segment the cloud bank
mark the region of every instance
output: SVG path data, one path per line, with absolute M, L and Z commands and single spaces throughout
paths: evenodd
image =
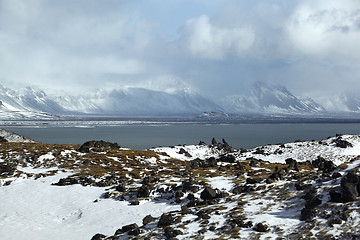
M 78 1 L 22 0 L 0 0 L 0 84 L 35 85 L 53 92 L 65 93 L 69 92 L 77 94 L 99 88 L 109 88 L 123 86 L 142 86 L 158 89 L 160 85 L 173 85 L 173 79 L 186 83 L 177 85 L 196 89 L 204 95 L 218 97 L 245 92 L 254 81 L 262 81 L 283 84 L 294 93 L 324 100 L 339 92 L 360 89 L 360 71 L 358 67 L 360 62 L 360 4 L 358 0 L 324 0 L 314 1 L 308 0 L 286 1 L 282 0 L 258 1 L 211 0 L 198 2 L 192 5 L 186 0 L 175 0 L 173 5 L 156 0 L 109 1 L 82 0 Z

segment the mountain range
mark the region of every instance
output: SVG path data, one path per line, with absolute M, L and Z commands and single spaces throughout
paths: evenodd
M 312 115 L 324 115 L 336 112 L 347 113 L 360 113 L 360 99 L 351 95 L 340 95 L 322 105 L 309 98 L 303 98 L 295 95 L 282 85 L 275 85 L 257 81 L 250 92 L 244 95 L 227 96 L 217 101 L 205 97 L 188 87 L 180 84 L 178 88 L 174 86 L 170 89 L 152 89 L 148 87 L 128 87 L 108 89 L 100 89 L 95 92 L 78 95 L 49 96 L 42 90 L 26 87 L 19 90 L 14 90 L 0 85 L 0 107 L 1 119 L 5 120 L 16 119 L 42 119 L 53 118 L 62 115 L 93 115 L 116 116 L 198 116 L 205 112 L 227 113 L 237 115 L 259 114 L 264 115 Z

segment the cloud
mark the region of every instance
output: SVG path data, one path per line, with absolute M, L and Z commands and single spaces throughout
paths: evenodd
M 327 61 L 342 61 L 346 59 L 353 60 L 360 60 L 360 45 L 357 43 L 360 38 L 360 3 L 356 0 L 344 0 L 340 1 L 332 0 L 327 0 L 311 1 L 307 0 L 300 3 L 296 8 L 290 17 L 285 29 L 288 36 L 296 51 L 296 54 L 311 58 L 321 59 Z
M 245 52 L 251 48 L 255 38 L 255 34 L 250 27 L 242 27 L 226 28 L 217 26 L 211 23 L 211 21 L 208 16 L 203 15 L 198 18 L 188 20 L 180 30 L 181 37 L 180 40 L 185 44 L 185 48 L 189 51 L 191 55 L 197 58 L 201 58 L 215 60 L 221 60 L 231 55 L 240 56 Z

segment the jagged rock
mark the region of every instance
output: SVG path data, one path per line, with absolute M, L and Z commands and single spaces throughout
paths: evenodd
M 139 189 L 137 193 L 137 197 L 140 198 L 142 198 L 149 197 L 151 193 L 151 186 L 146 184 L 143 184 Z
M 253 228 L 254 231 L 261 232 L 265 232 L 269 231 L 268 228 L 268 226 L 261 223 L 257 223 Z
M 330 196 L 330 201 L 333 202 L 337 202 L 339 203 L 343 201 L 341 192 L 336 190 L 332 190 L 329 192 Z
M 122 192 L 125 192 L 126 190 L 126 189 L 125 185 L 119 184 L 121 185 L 116 186 L 115 190 L 116 188 L 116 191 Z
M 98 234 L 96 234 L 90 239 L 93 240 L 104 240 L 102 239 L 106 238 L 106 236 L 102 234 L 96 233 Z
M 174 220 L 172 215 L 169 213 L 166 213 L 162 214 L 157 225 L 157 227 L 164 227 L 168 226 L 172 224 Z
M 98 141 L 93 140 L 91 141 L 86 142 L 80 146 L 79 151 L 83 153 L 88 153 L 92 150 L 96 152 L 105 150 L 106 149 L 118 149 L 121 147 L 116 143 L 106 142 L 102 140 Z
M 135 206 L 140 204 L 139 200 L 137 199 L 133 200 L 131 200 L 130 203 L 130 205 Z
M 193 156 L 183 148 L 181 148 L 179 152 L 179 154 L 181 154 L 185 155 L 185 156 L 190 158 L 191 157 Z
M 335 140 L 336 147 L 344 148 L 353 147 L 353 145 L 349 142 L 345 140 L 343 140 L 341 136 L 339 137 Z
M 360 178 L 355 172 L 351 171 L 350 171 L 341 179 L 340 190 L 336 189 L 331 190 L 329 194 L 330 194 L 330 201 L 333 202 L 345 202 L 356 201 L 358 196 L 359 196 L 360 186 Z
M 265 153 L 264 149 L 258 148 L 256 148 L 254 154 L 257 154 L 264 155 Z
M 126 225 L 122 227 L 123 228 L 117 230 L 115 233 L 115 235 L 118 235 L 124 233 L 128 233 L 130 235 L 138 235 L 140 232 L 140 230 L 137 224 L 135 223 L 127 225 Z
M 79 183 L 77 179 L 72 178 L 68 177 L 69 178 L 62 178 L 57 182 L 59 183 L 54 183 L 51 185 L 64 186 L 70 185 L 77 184 Z
M 4 163 L 0 163 L 0 175 L 13 175 L 16 169 L 16 167 L 9 164 Z
M 202 146 L 206 146 L 207 145 L 204 141 L 200 141 L 198 145 Z
M 359 185 L 359 176 L 358 176 L 352 171 L 351 171 L 343 177 L 341 181 L 341 185 L 342 197 L 344 202 L 354 201 L 356 200 L 358 195 L 359 195 L 358 189 Z
M 252 159 L 249 163 L 249 166 L 254 167 L 260 167 L 261 165 L 261 161 L 256 159 Z
M 218 144 L 215 138 L 212 138 L 211 145 L 216 146 Z
M 197 215 L 199 219 L 210 219 L 211 218 L 209 214 L 202 210 L 201 210 L 195 214 Z
M 297 161 L 291 158 L 289 158 L 285 160 L 286 164 L 288 164 L 288 168 L 290 169 L 294 169 L 295 171 L 299 171 L 299 166 Z
M 236 158 L 235 157 L 235 156 L 228 154 L 226 155 L 221 155 L 219 159 L 220 162 L 235 163 Z
M 341 173 L 337 172 L 334 172 L 332 175 L 332 179 L 336 179 L 342 176 Z
M 316 215 L 316 210 L 312 208 L 303 208 L 301 211 L 300 220 L 303 221 L 307 221 L 307 222 L 312 220 Z
M 148 223 L 155 222 L 153 221 L 157 220 L 150 215 L 147 215 L 147 216 L 143 218 L 142 222 L 144 226 L 148 224 Z
M 258 178 L 247 178 L 246 180 L 246 184 L 254 184 L 259 183 L 263 180 L 262 179 Z
M 191 161 L 191 167 L 194 168 L 199 168 L 199 167 L 203 168 L 212 167 L 216 167 L 217 165 L 217 160 L 213 157 L 211 157 L 205 160 L 202 160 L 198 158 L 195 159 Z
M 200 197 L 205 200 L 209 200 L 214 199 L 216 198 L 217 194 L 216 190 L 209 187 L 205 187 L 205 189 L 201 192 Z
M 184 234 L 179 230 L 175 230 L 174 228 L 168 226 L 168 228 L 167 226 L 164 230 L 164 234 L 167 239 L 174 239 L 176 236 Z
M 235 194 L 245 193 L 255 191 L 255 188 L 251 186 L 237 186 L 233 188 L 232 193 Z
M 313 167 L 318 168 L 318 169 L 323 171 L 324 173 L 328 173 L 334 171 L 336 169 L 336 165 L 331 161 L 326 160 L 323 158 L 319 156 L 318 157 L 318 158 L 311 163 Z
M 184 205 L 182 206 L 181 207 L 181 213 L 185 215 L 186 214 L 190 214 L 191 212 L 189 208 L 185 205 Z
M 8 142 L 4 137 L 0 136 L 0 143 Z
M 315 198 L 312 198 L 306 201 L 305 206 L 305 208 L 312 209 L 321 204 L 323 202 L 317 197 L 313 197 Z

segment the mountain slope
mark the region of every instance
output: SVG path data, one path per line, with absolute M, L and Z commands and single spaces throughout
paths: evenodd
M 105 90 L 101 90 L 94 94 L 86 96 L 70 97 L 60 97 L 56 99 L 63 108 L 74 111 L 95 114 L 122 115 L 130 115 L 134 116 L 147 115 L 187 115 L 200 114 L 205 111 L 218 111 L 221 109 L 218 105 L 195 92 L 185 89 L 178 90 L 170 93 L 169 92 L 152 90 L 144 88 L 129 87 L 123 89 Z
M 274 85 L 261 82 L 256 82 L 253 86 L 253 88 L 248 96 L 234 96 L 227 98 L 222 105 L 226 105 L 226 110 L 233 113 L 251 113 L 274 114 L 280 113 L 283 114 L 297 114 L 316 113 L 326 111 L 323 107 L 310 98 L 302 99 L 294 95 L 283 86 L 279 85 Z
M 2 119 L 25 119 L 52 118 L 54 114 L 63 114 L 67 112 L 66 110 L 61 107 L 58 103 L 46 95 L 44 91 L 37 91 L 29 87 L 23 89 L 17 90 L 13 90 L 0 85 L 0 111 Z

